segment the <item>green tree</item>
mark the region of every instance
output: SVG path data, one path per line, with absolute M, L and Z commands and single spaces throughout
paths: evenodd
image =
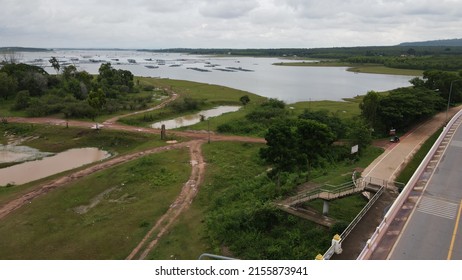
M 267 143 L 267 147 L 260 149 L 260 157 L 270 164 L 274 165 L 274 170 L 271 174 L 275 174 L 281 171 L 294 171 L 298 166 L 298 162 L 301 161 L 299 157 L 297 136 L 295 129 L 290 120 L 285 120 L 274 123 L 269 129 L 265 136 Z
M 307 109 L 305 109 L 303 113 L 299 116 L 300 119 L 313 120 L 317 121 L 321 123 L 325 124 L 334 132 L 336 139 L 339 139 L 344 137 L 346 132 L 346 128 L 345 125 L 340 118 L 333 114 L 332 116 L 329 115 L 329 111 L 327 110 L 312 111 Z
M 298 163 L 300 166 L 307 165 L 309 170 L 309 166 L 316 166 L 320 163 L 320 159 L 326 157 L 329 153 L 330 148 L 335 139 L 335 135 L 327 125 L 314 120 L 300 119 L 296 122 L 297 145 L 298 150 L 297 152 L 304 161 Z
M 22 78 L 19 83 L 19 89 L 22 90 L 27 90 L 29 91 L 31 96 L 40 96 L 44 94 L 48 87 L 48 81 L 47 76 L 44 75 L 37 72 L 29 71 L 28 71 L 23 74 Z
M 0 97 L 2 97 L 6 100 L 7 99 L 15 94 L 18 87 L 18 83 L 16 79 L 14 77 L 10 77 L 7 73 L 0 72 Z
M 385 126 L 386 130 L 390 128 L 407 128 L 431 116 L 445 107 L 445 100 L 435 91 L 424 88 L 399 88 L 389 92 L 389 94 L 381 98 L 377 112 L 377 116 Z
M 241 96 L 239 100 L 240 100 L 240 101 L 244 106 L 248 104 L 250 101 L 250 99 L 248 95 L 243 95 L 245 96 Z
M 68 65 L 70 66 L 65 66 L 63 69 L 62 76 L 64 80 L 70 80 L 72 78 L 76 78 L 78 72 L 77 68 L 73 65 Z
M 356 118 L 348 121 L 348 125 L 347 138 L 350 139 L 352 145 L 359 145 L 359 153 L 361 154 L 364 149 L 372 143 L 372 132 L 370 126 L 366 123 L 364 119 Z
M 88 96 L 88 103 L 91 107 L 95 109 L 96 112 L 100 112 L 105 104 L 106 104 L 106 97 L 104 93 L 101 89 L 99 89 L 95 91 L 91 91 Z
M 369 91 L 364 97 L 359 106 L 359 107 L 361 111 L 361 116 L 368 122 L 370 126 L 376 129 L 380 126 L 380 121 L 378 117 L 378 110 L 380 102 L 381 97 L 378 92 L 373 91 Z
M 21 110 L 25 109 L 29 106 L 31 98 L 30 97 L 29 91 L 25 90 L 21 91 L 19 91 L 16 95 L 15 103 L 14 104 L 12 109 L 17 110 Z
M 54 69 L 56 70 L 57 74 L 58 74 L 61 67 L 59 62 L 57 58 L 53 56 L 53 57 L 50 58 L 49 61 Z
M 330 153 L 329 148 L 335 139 L 335 135 L 327 125 L 313 120 L 300 119 L 295 121 L 286 119 L 277 122 L 270 127 L 265 137 L 268 146 L 260 150 L 260 155 L 266 162 L 274 165 L 274 170 L 273 174 L 278 173 L 281 171 L 286 171 L 290 172 L 300 170 L 305 171 L 311 167 L 317 166 L 321 162 L 320 159 L 325 157 Z

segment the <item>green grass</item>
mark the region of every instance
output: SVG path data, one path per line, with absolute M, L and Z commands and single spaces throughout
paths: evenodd
M 221 142 L 213 142 L 209 144 L 203 144 L 203 150 L 207 164 L 206 177 L 198 195 L 186 213 L 182 214 L 175 226 L 161 240 L 149 256 L 149 259 L 196 259 L 203 253 L 212 253 L 222 255 L 232 255 L 228 248 L 211 244 L 207 234 L 206 218 L 210 213 L 212 205 L 221 197 L 228 196 L 230 190 L 243 182 L 250 182 L 254 179 L 265 175 L 266 166 L 258 159 L 258 150 L 264 145 Z M 358 167 L 365 167 L 377 157 L 384 150 L 371 147 L 364 152 L 364 157 L 355 163 L 345 162 L 334 166 L 330 166 L 324 175 L 320 175 L 315 181 L 324 183 L 339 184 L 351 180 L 353 168 Z M 358 195 L 338 200 L 332 204 L 331 213 L 336 218 L 347 221 L 351 219 L 360 211 L 366 202 Z M 302 229 L 309 231 L 319 227 L 309 222 L 282 212 L 278 215 L 285 215 L 296 228 L 294 234 Z M 273 233 L 280 238 L 287 238 L 287 230 L 276 226 Z M 313 258 L 319 251 L 313 251 Z M 317 247 L 315 240 L 311 246 Z M 262 232 L 265 236 L 271 234 Z
M 348 68 L 347 71 L 358 73 L 382 74 L 393 75 L 415 76 L 422 76 L 424 71 L 423 70 L 405 69 L 392 68 L 381 65 L 366 65 L 364 66 L 357 66 Z
M 400 182 L 406 184 L 415 172 L 435 142 L 442 132 L 443 128 L 441 128 L 437 131 L 426 140 L 412 158 L 406 165 L 397 177 L 395 181 Z
M 368 201 L 362 194 L 355 194 L 339 199 L 329 201 L 329 211 L 328 216 L 337 220 L 342 221 L 350 223 L 364 207 Z M 318 199 L 311 201 L 304 204 L 315 209 L 321 214 L 323 210 L 323 200 Z
M 267 98 L 252 93 L 223 86 L 188 81 L 167 79 L 145 78 L 140 77 L 139 80 L 145 84 L 149 84 L 154 86 L 163 88 L 166 87 L 177 93 L 181 94 L 183 96 L 188 96 L 197 99 L 203 99 L 213 104 L 241 105 L 239 98 L 244 95 L 248 95 L 252 103 L 253 102 L 261 102 Z
M 293 104 L 289 104 L 288 107 L 292 107 L 293 114 L 298 115 L 302 114 L 305 109 L 315 111 L 326 110 L 342 119 L 352 118 L 360 115 L 360 110 L 359 105 L 362 100 L 363 96 L 358 96 L 353 98 L 345 98 L 344 101 L 330 101 L 326 100 L 322 101 L 310 101 L 298 102 Z
M 61 152 L 70 148 L 87 147 L 95 147 L 103 149 L 114 154 L 122 154 L 150 147 L 164 146 L 166 142 L 160 141 L 160 136 L 144 133 L 136 133 L 106 129 L 96 130 L 89 128 L 66 127 L 62 126 L 32 124 L 9 123 L 5 125 L 0 124 L 0 143 L 6 143 L 6 137 L 4 133 L 13 134 L 19 137 L 23 137 L 32 136 L 37 138 L 21 144 L 36 148 L 45 152 Z
M 14 99 L 12 99 L 4 100 L 2 97 L 0 104 L 0 118 L 3 117 L 25 117 L 26 115 L 25 111 L 16 111 L 9 109 L 13 106 L 14 102 Z
M 392 68 L 388 67 L 378 64 L 355 64 L 346 62 L 342 62 L 335 60 L 330 61 L 324 61 L 314 62 L 310 61 L 302 62 L 290 62 L 276 63 L 273 65 L 284 66 L 312 67 L 348 67 L 347 71 L 355 72 L 359 73 L 382 74 L 394 75 L 417 76 L 423 76 L 423 70 L 404 69 Z
M 221 195 L 223 191 L 241 181 L 261 175 L 265 168 L 264 166 L 260 165 L 257 154 L 262 144 L 252 144 L 225 142 L 213 142 L 210 144 L 204 144 L 202 149 L 207 163 L 205 181 L 201 187 L 198 195 L 186 213 L 182 214 L 179 220 L 169 233 L 160 240 L 157 246 L 148 257 L 150 259 L 196 259 L 203 253 L 219 253 L 216 248 L 212 248 L 207 237 L 206 227 L 204 222 L 212 201 Z
M 146 127 L 157 121 L 170 119 L 198 112 L 201 110 L 209 109 L 221 105 L 242 105 L 239 100 L 243 95 L 248 95 L 250 99 L 250 103 L 246 107 L 244 111 L 254 107 L 265 100 L 266 98 L 255 94 L 223 86 L 186 81 L 166 79 L 146 78 L 139 78 L 144 84 L 148 84 L 160 88 L 168 88 L 184 97 L 188 97 L 197 100 L 204 101 L 198 110 L 187 112 L 177 112 L 173 111 L 168 107 L 151 112 L 134 115 L 120 119 L 120 122 L 131 125 L 142 126 Z M 236 119 L 241 117 L 246 113 L 240 112 L 234 112 L 221 116 L 211 119 L 211 130 L 215 130 L 217 126 L 229 119 Z M 206 130 L 208 125 L 205 122 L 192 127 L 180 128 L 181 130 L 190 129 Z M 149 116 L 149 121 L 144 120 L 144 116 Z
M 383 153 L 383 149 L 381 148 L 371 146 L 364 150 L 362 156 L 357 160 L 346 160 L 337 164 L 326 167 L 323 169 L 316 170 L 312 176 L 315 177 L 311 180 L 315 183 L 322 185 L 322 184 L 339 185 L 347 182 L 351 182 L 351 179 L 354 169 L 361 169 L 365 168 L 376 159 L 379 155 Z
M 174 150 L 144 157 L 139 159 L 92 175 L 33 200 L 31 204 L 22 207 L 3 219 L 0 225 L 0 259 L 124 259 L 138 243 L 146 233 L 169 207 L 179 193 L 182 186 L 188 179 L 190 174 L 189 151 L 185 150 Z M 100 202 L 83 214 L 76 213 L 74 209 L 79 206 L 88 205 L 99 196 Z M 102 195 L 108 189 L 109 193 Z

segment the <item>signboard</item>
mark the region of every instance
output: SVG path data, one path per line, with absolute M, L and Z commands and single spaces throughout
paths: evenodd
M 359 145 L 354 145 L 356 146 L 352 146 L 351 149 L 351 154 L 353 154 L 357 153 L 359 149 Z

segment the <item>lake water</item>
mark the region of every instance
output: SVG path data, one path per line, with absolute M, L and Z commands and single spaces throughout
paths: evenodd
M 226 86 L 246 91 L 270 98 L 277 98 L 286 102 L 291 103 L 300 101 L 333 100 L 337 101 L 346 98 L 366 94 L 369 90 L 382 91 L 410 85 L 409 80 L 414 77 L 407 76 L 355 73 L 346 71 L 346 67 L 300 67 L 278 66 L 272 64 L 276 62 L 286 62 L 290 60 L 274 58 L 230 57 L 219 57 L 201 56 L 173 53 L 158 53 L 127 51 L 60 50 L 52 52 L 43 52 L 21 53 L 24 62 L 37 64 L 44 67 L 50 73 L 56 73 L 47 61 L 53 56 L 57 57 L 63 66 L 69 63 L 75 64 L 81 70 L 85 70 L 93 74 L 97 73 L 102 62 L 111 62 L 114 68 L 128 70 L 137 76 L 158 77 L 193 81 Z
M 23 163 L 0 169 L 0 186 L 4 186 L 10 183 L 17 185 L 23 184 L 50 176 L 54 174 L 69 170 L 104 159 L 110 156 L 108 152 L 100 150 L 96 148 L 78 148 L 76 149 L 71 149 L 39 160 L 29 161 Z
M 152 128 L 156 128 L 160 129 L 164 124 L 166 129 L 172 129 L 181 127 L 185 126 L 189 126 L 201 122 L 201 115 L 204 116 L 204 119 L 219 116 L 225 113 L 233 112 L 237 111 L 242 107 L 238 106 L 219 106 L 219 107 L 207 110 L 204 110 L 197 113 L 180 117 L 174 119 L 157 122 L 151 125 Z

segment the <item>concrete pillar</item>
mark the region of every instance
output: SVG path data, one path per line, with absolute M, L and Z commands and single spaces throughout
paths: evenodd
M 328 215 L 329 209 L 329 201 L 325 200 L 324 199 L 323 206 L 323 215 L 326 216 Z
M 341 244 L 341 237 L 337 234 L 333 237 L 331 245 L 334 247 L 334 252 L 337 254 L 341 254 L 343 250 L 342 251 Z

